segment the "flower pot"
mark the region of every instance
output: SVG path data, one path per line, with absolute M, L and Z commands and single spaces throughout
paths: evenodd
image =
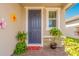
M 57 47 L 57 43 L 54 42 L 50 44 L 50 48 L 52 49 L 56 49 Z

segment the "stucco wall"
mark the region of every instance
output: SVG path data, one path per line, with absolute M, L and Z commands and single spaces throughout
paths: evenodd
M 43 26 L 43 43 L 44 45 L 48 45 L 49 43 L 48 41 L 49 41 L 49 38 L 46 37 L 50 36 L 49 30 L 47 30 L 47 19 L 46 18 L 48 18 L 46 17 L 47 16 L 46 8 L 59 8 L 59 7 L 45 7 L 45 8 L 43 8 L 43 25 L 42 26 Z M 60 11 L 59 11 L 59 14 L 58 17 L 60 17 L 58 19 L 56 19 L 57 20 L 57 23 L 56 24 L 57 24 L 57 28 L 59 26 L 60 29 L 65 36 L 66 31 L 65 31 L 66 29 L 65 29 L 64 11 L 63 8 L 60 7 Z M 26 17 L 26 32 L 28 30 L 28 18 Z M 28 11 L 27 10 L 28 10 L 28 6 L 26 7 L 26 16 L 28 15 Z M 59 21 L 60 21 L 60 25 L 58 25 Z M 41 6 L 41 7 L 44 7 L 44 6 Z M 60 19 L 59 19 L 60 18 Z M 46 42 L 47 41 L 47 42 Z M 48 42 L 48 43 L 47 43 Z M 59 44 L 60 44 L 60 43 Z
M 66 23 L 66 25 L 71 24 L 79 23 L 79 19 L 74 19 L 76 20 L 73 20 L 69 22 Z
M 16 37 L 17 32 L 19 31 L 23 31 L 23 30 L 27 32 L 28 28 L 27 17 L 26 18 L 27 14 L 26 9 L 24 9 L 24 7 L 18 4 L 0 4 L 0 18 L 4 18 L 7 24 L 7 27 L 4 29 L 0 29 L 0 55 L 11 55 L 13 53 L 15 46 L 17 42 Z M 47 25 L 46 20 L 46 10 L 44 7 L 43 12 L 43 26 L 42 24 L 43 28 L 43 36 L 48 36 L 49 34 L 49 33 L 46 29 L 46 23 Z M 60 16 L 59 14 L 60 18 L 60 28 L 63 33 L 65 32 L 65 27 L 64 20 L 63 16 L 64 17 L 63 13 L 65 12 L 61 9 L 60 12 Z M 12 13 L 16 13 L 17 20 L 15 21 L 17 22 L 12 22 L 10 18 L 10 14 Z
M 59 17 L 58 19 L 56 19 L 57 20 L 56 22 L 58 22 L 56 24 L 58 28 L 62 31 L 62 32 L 65 35 L 65 20 L 64 20 L 64 10 L 61 7 L 59 13 L 58 17 Z M 47 28 L 47 22 L 46 21 L 47 21 L 46 16 L 47 13 L 46 13 L 46 9 L 43 9 L 43 15 L 44 17 L 43 17 L 43 36 L 49 36 L 50 34 L 49 34 L 49 30 L 46 29 Z M 52 7 L 52 8 L 55 8 L 55 7 Z M 60 25 L 57 24 L 60 23 Z M 59 18 L 61 18 L 59 19 Z
M 64 14 L 65 10 L 62 8 L 61 7 L 60 14 L 60 29 L 62 32 L 65 37 L 66 35 L 66 28 L 65 23 Z
M 72 37 L 79 38 L 79 37 L 76 32 L 77 32 L 77 28 L 79 25 L 73 25 L 75 26 L 66 27 L 66 36 L 68 36 Z M 71 21 L 65 24 L 68 25 L 66 26 L 79 23 L 79 20 L 73 20 L 75 21 Z
M 65 31 L 65 20 L 64 20 L 64 10 L 61 7 L 44 7 L 44 6 L 41 6 L 41 7 L 44 7 L 43 9 L 43 25 L 42 26 L 43 26 L 43 38 L 44 36 L 49 36 L 50 34 L 49 34 L 49 30 L 47 30 L 47 19 L 46 18 L 47 18 L 47 11 L 46 8 L 53 8 L 54 9 L 54 8 L 60 8 L 59 14 L 56 16 L 59 17 L 59 18 L 56 19 L 58 21 L 56 21 L 57 22 L 56 25 L 57 25 L 57 27 L 59 27 L 59 28 L 63 32 L 63 35 Z M 28 31 L 28 16 L 27 15 L 28 15 L 28 11 L 27 11 L 29 7 L 26 7 L 26 31 Z M 57 24 L 60 22 L 60 25 Z M 31 7 L 30 7 L 31 8 Z M 39 8 L 39 7 L 38 8 Z M 59 18 L 60 18 L 60 19 Z
M 13 53 L 15 46 L 17 42 L 16 37 L 16 35 L 18 31 L 22 31 L 25 30 L 24 27 L 25 29 L 24 25 L 25 25 L 24 21 L 25 23 L 24 19 L 25 21 L 25 14 L 24 16 L 25 12 L 25 11 L 23 7 L 22 7 L 18 4 L 0 4 L 0 18 L 4 18 L 7 24 L 6 28 L 4 29 L 0 29 L 0 55 L 11 55 Z M 17 18 L 16 21 L 17 22 L 12 22 L 10 18 L 10 14 L 13 14 L 11 13 L 15 13 Z
M 57 21 L 57 26 L 59 26 L 59 28 L 62 32 L 64 36 L 66 36 L 66 26 L 65 26 L 65 20 L 64 20 L 64 11 L 63 8 L 60 8 L 60 11 L 58 17 L 59 17 Z M 49 31 L 48 30 L 46 30 L 46 25 L 47 25 L 47 22 L 46 22 L 46 9 L 43 9 L 43 15 L 45 16 L 43 17 L 43 37 L 44 39 L 43 40 L 44 43 L 43 43 L 46 46 L 50 44 L 50 40 L 48 38 L 45 38 L 46 36 L 50 36 Z M 62 46 L 62 43 L 60 43 L 60 41 L 57 40 L 58 47 L 61 47 Z M 58 21 L 60 21 L 60 25 L 58 25 Z M 63 40 L 63 38 L 62 39 Z M 53 7 L 52 7 L 53 8 Z M 60 19 L 59 19 L 60 18 Z M 45 37 L 44 36 L 45 36 Z
M 76 26 L 72 27 L 67 27 L 66 29 L 67 33 L 66 36 L 72 37 L 79 38 L 79 37 L 76 32 L 77 30 Z

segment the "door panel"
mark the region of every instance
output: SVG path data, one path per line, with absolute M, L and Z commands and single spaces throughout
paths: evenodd
M 41 44 L 41 10 L 29 10 L 28 13 L 28 36 L 29 34 L 28 40 L 29 38 L 28 43 L 31 44 Z

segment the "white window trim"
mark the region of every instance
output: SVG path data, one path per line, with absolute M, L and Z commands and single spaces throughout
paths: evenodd
M 49 19 L 49 11 L 56 11 L 57 12 L 56 19 L 56 28 L 57 26 L 60 30 L 60 8 L 46 8 L 46 30 L 50 30 L 52 28 L 49 28 L 49 21 L 48 23 Z

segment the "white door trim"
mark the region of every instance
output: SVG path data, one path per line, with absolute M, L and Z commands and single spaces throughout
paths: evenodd
M 41 42 L 42 40 L 41 44 L 28 44 L 28 36 L 26 42 L 28 47 L 29 46 L 43 46 L 43 7 L 25 7 L 26 9 L 26 31 L 28 34 L 28 10 L 41 10 Z

